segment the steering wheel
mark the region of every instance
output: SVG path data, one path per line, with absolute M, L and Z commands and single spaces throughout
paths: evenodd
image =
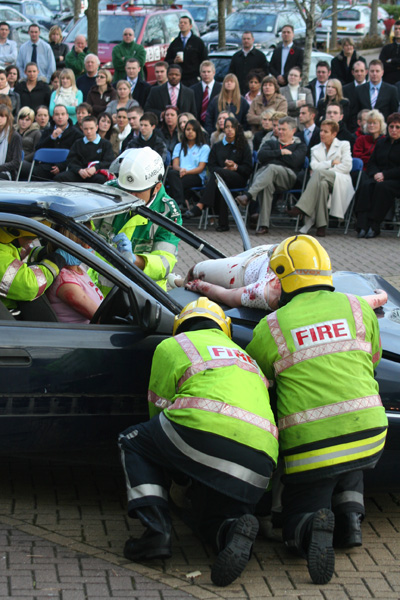
M 116 285 L 114 285 L 108 294 L 99 306 L 95 313 L 90 321 L 91 324 L 112 324 L 117 322 L 124 323 L 131 323 L 126 317 L 130 311 L 130 306 L 128 296 L 121 288 Z

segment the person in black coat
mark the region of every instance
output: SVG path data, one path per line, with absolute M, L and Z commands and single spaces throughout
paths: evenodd
M 197 36 L 192 33 L 192 19 L 188 16 L 182 16 L 179 20 L 180 35 L 170 43 L 165 59 L 170 64 L 179 64 L 182 68 L 182 83 L 187 86 L 193 85 L 198 82 L 200 66 L 203 61 L 207 59 L 208 55 L 207 49 L 203 41 Z
M 240 94 L 240 90 L 238 80 L 235 75 L 228 73 L 223 80 L 222 87 L 219 95 L 214 97 L 209 104 L 207 110 L 205 126 L 206 131 L 210 134 L 214 131 L 219 113 L 224 110 L 234 115 L 244 128 L 248 126 L 246 117 L 249 109 L 249 104 Z
M 55 25 L 50 28 L 48 36 L 49 42 L 55 58 L 56 64 L 56 70 L 61 70 L 65 68 L 65 58 L 69 51 L 68 45 L 62 42 L 63 37 L 62 32 L 60 26 Z
M 55 176 L 54 180 L 60 182 L 82 182 L 103 184 L 107 179 L 107 174 L 101 173 L 102 170 L 107 170 L 114 158 L 112 147 L 109 141 L 100 137 L 97 132 L 98 128 L 97 119 L 95 116 L 91 115 L 84 118 L 82 122 L 84 137 L 76 140 L 72 146 L 68 156 L 68 170 L 61 172 Z
M 200 68 L 200 73 L 201 81 L 190 87 L 194 93 L 196 108 L 196 112 L 195 114 L 197 118 L 204 127 L 205 121 L 208 105 L 212 99 L 220 93 L 222 86 L 220 82 L 215 81 L 215 66 L 212 61 L 206 60 L 201 63 Z M 207 87 L 208 100 L 204 104 L 204 111 L 203 108 L 203 100 L 206 87 Z
M 253 168 L 251 151 L 243 132 L 243 128 L 235 118 L 229 117 L 225 120 L 224 129 L 224 138 L 212 146 L 208 161 L 208 170 L 210 175 L 200 202 L 183 215 L 188 219 L 200 215 L 202 210 L 206 207 L 210 208 L 215 207 L 219 209 L 219 225 L 216 230 L 220 232 L 228 231 L 228 208 L 219 191 L 215 174 L 218 173 L 230 189 L 244 188 Z
M 394 23 L 394 38 L 393 43 L 388 44 L 383 47 L 378 58 L 382 61 L 384 68 L 384 74 L 383 79 L 386 83 L 394 85 L 400 81 L 400 19 Z
M 232 57 L 228 71 L 230 73 L 235 74 L 239 82 L 241 93 L 244 96 L 248 90 L 248 86 L 247 77 L 251 70 L 261 70 L 265 76 L 269 74 L 269 69 L 268 62 L 264 53 L 260 50 L 254 48 L 254 37 L 252 31 L 245 31 L 242 35 L 242 49 L 235 53 Z
M 320 143 L 320 128 L 314 123 L 317 116 L 317 111 L 315 107 L 308 104 L 300 108 L 299 119 L 299 124 L 303 127 L 303 131 L 296 131 L 296 137 L 307 146 L 307 156 L 310 160 L 311 152 L 311 148 Z
M 40 105 L 44 105 L 49 106 L 51 94 L 51 90 L 48 84 L 38 80 L 39 71 L 36 64 L 30 61 L 25 68 L 25 73 L 28 79 L 18 82 L 15 86 L 14 91 L 20 95 L 20 104 L 23 108 L 27 106 L 35 111 Z
M 367 166 L 367 175 L 359 189 L 358 198 L 356 208 L 358 237 L 374 238 L 380 234 L 380 225 L 393 205 L 400 186 L 400 113 L 396 112 L 389 116 L 387 120 L 389 135 L 378 140 Z
M 11 180 L 15 179 L 22 157 L 22 140 L 20 135 L 14 131 L 13 124 L 13 116 L 11 110 L 3 104 L 4 105 L 0 105 L 0 116 L 6 117 L 5 125 L 0 130 L 0 155 L 5 154 L 4 158 L 0 163 L 0 180 Z M 4 134 L 4 138 L 2 139 L 3 134 Z
M 398 92 L 396 87 L 383 81 L 384 72 L 381 60 L 372 60 L 369 65 L 369 82 L 359 86 L 356 89 L 356 101 L 352 108 L 351 119 L 351 123 L 356 122 L 356 118 L 359 111 L 365 108 L 370 110 L 374 108 L 380 111 L 384 116 L 386 121 L 389 115 L 397 111 L 399 104 Z M 372 87 L 379 88 L 379 91 L 374 106 L 371 105 Z
M 330 68 L 330 64 L 326 61 L 318 61 L 316 68 L 316 78 L 310 81 L 307 86 L 311 91 L 313 98 L 313 102 L 314 106 L 317 106 L 319 100 L 325 96 L 326 90 L 326 85 L 331 73 Z
M 196 113 L 196 108 L 193 90 L 183 85 L 181 81 L 182 75 L 182 68 L 178 65 L 170 65 L 167 72 L 168 82 L 162 85 L 156 87 L 152 87 L 144 107 L 146 112 L 154 112 L 159 118 L 167 105 L 171 105 L 171 87 L 173 87 L 177 96 L 176 107 L 182 112 Z
M 271 74 L 276 77 L 280 86 L 284 86 L 288 85 L 287 76 L 292 67 L 296 66 L 302 69 L 304 54 L 303 50 L 293 43 L 294 37 L 294 27 L 288 24 L 283 26 L 281 31 L 282 41 L 282 45 L 279 45 L 274 51 L 269 65 L 270 73 Z
M 168 151 L 171 157 L 174 149 L 176 145 L 179 141 L 178 130 L 178 122 L 179 108 L 171 106 L 167 106 L 165 110 L 161 116 L 161 124 L 158 132 L 162 139 L 165 143 Z
M 339 80 L 343 86 L 350 83 L 354 80 L 353 72 L 352 71 L 354 63 L 361 60 L 366 66 L 366 60 L 355 51 L 354 41 L 350 38 L 345 38 L 341 41 L 342 51 L 331 60 L 331 78 Z
M 338 79 L 329 79 L 326 86 L 326 96 L 318 102 L 317 106 L 318 114 L 317 123 L 320 124 L 326 117 L 327 108 L 332 102 L 341 104 L 343 115 L 343 120 L 346 125 L 348 124 L 350 117 L 350 103 L 348 99 L 343 97 L 342 85 Z
M 167 156 L 167 147 L 161 136 L 156 129 L 158 123 L 158 119 L 154 113 L 148 112 L 149 113 L 144 113 L 140 119 L 140 132 L 138 136 L 133 138 L 128 144 L 127 149 L 135 149 L 147 147 L 151 148 L 159 154 L 165 164 Z

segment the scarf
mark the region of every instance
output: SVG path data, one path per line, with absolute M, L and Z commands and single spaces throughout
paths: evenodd
M 7 85 L 2 89 L 0 89 L 0 94 L 9 95 L 10 93 L 10 87 L 7 82 Z
M 8 147 L 8 136 L 9 130 L 8 128 L 4 128 L 2 132 L 0 134 L 0 165 L 2 165 L 6 162 L 6 158 Z
M 117 127 L 118 134 L 118 138 L 121 144 L 130 133 L 131 131 L 131 127 L 128 123 L 122 132 L 119 131 Z
M 300 87 L 299 85 L 295 86 L 291 86 L 290 84 L 288 85 L 291 96 L 294 102 L 295 100 L 295 103 L 298 99 L 299 87 Z
M 56 91 L 55 98 L 55 105 L 60 104 L 66 106 L 77 106 L 76 91 L 72 87 L 66 88 L 61 87 Z

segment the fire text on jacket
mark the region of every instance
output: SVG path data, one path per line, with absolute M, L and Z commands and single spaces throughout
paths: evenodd
M 346 339 L 352 339 L 348 324 L 346 319 L 342 319 L 338 320 L 333 320 L 301 327 L 291 330 L 292 335 L 296 349 L 300 349 L 310 347 L 316 345 L 345 340 Z

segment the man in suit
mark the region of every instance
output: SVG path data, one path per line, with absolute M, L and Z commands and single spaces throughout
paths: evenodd
M 384 74 L 383 78 L 385 82 L 394 85 L 400 82 L 400 19 L 394 23 L 394 38 L 393 43 L 388 44 L 383 47 L 379 56 L 379 58 L 382 62 L 384 67 Z
M 152 87 L 156 87 L 162 85 L 167 82 L 167 73 L 168 63 L 164 61 L 158 61 L 154 66 L 154 73 L 156 81 L 152 86 Z
M 220 93 L 222 86 L 221 82 L 216 82 L 214 78 L 215 76 L 215 66 L 211 61 L 207 60 L 201 63 L 200 68 L 200 73 L 201 81 L 190 87 L 194 93 L 196 108 L 196 114 L 197 118 L 204 127 L 206 114 L 208 105 L 212 98 Z
M 196 105 L 193 90 L 187 87 L 181 83 L 182 70 L 179 64 L 173 64 L 168 67 L 167 75 L 168 79 L 167 83 L 157 87 L 152 87 L 146 102 L 145 107 L 145 112 L 153 112 L 159 117 L 167 105 L 177 106 L 181 112 L 190 112 L 196 115 Z
M 192 33 L 192 19 L 188 16 L 182 16 L 179 20 L 180 35 L 172 41 L 168 49 L 165 59 L 169 64 L 179 64 L 182 69 L 182 83 L 187 86 L 191 86 L 198 82 L 199 74 L 199 69 L 202 62 L 208 58 L 208 51 L 203 41 L 197 36 Z
M 352 151 L 356 138 L 356 136 L 348 130 L 343 121 L 343 106 L 339 103 L 333 102 L 328 105 L 326 113 L 326 119 L 335 121 L 339 126 L 339 130 L 336 137 L 340 141 L 348 141 Z
M 269 69 L 265 54 L 254 47 L 254 37 L 252 31 L 245 31 L 242 35 L 242 49 L 235 53 L 232 57 L 228 72 L 236 75 L 239 82 L 241 93 L 244 96 L 248 89 L 247 77 L 250 71 L 257 69 L 263 71 L 265 75 L 269 75 Z
M 293 43 L 294 37 L 294 29 L 292 25 L 289 24 L 284 26 L 281 31 L 282 41 L 282 46 L 277 47 L 274 51 L 269 66 L 270 70 L 270 74 L 276 77 L 280 86 L 286 86 L 288 73 L 292 67 L 296 66 L 302 69 L 304 53 L 302 49 Z
M 379 110 L 383 115 L 386 121 L 390 114 L 397 112 L 399 104 L 398 92 L 396 87 L 390 84 L 383 82 L 383 78 L 384 70 L 382 61 L 378 59 L 371 61 L 369 65 L 369 82 L 366 83 L 356 88 L 356 101 L 351 114 L 351 122 L 353 122 L 359 111 L 365 108 Z
M 352 74 L 354 78 L 354 81 L 344 86 L 343 87 L 343 96 L 350 101 L 350 106 L 354 106 L 356 102 L 356 88 L 361 85 L 365 84 L 368 71 L 366 66 L 364 62 L 360 60 L 355 62 L 352 69 Z M 357 127 L 357 121 L 353 119 L 355 115 L 352 114 L 349 120 L 349 127 L 350 131 L 354 131 Z
M 329 63 L 326 61 L 318 61 L 316 68 L 316 78 L 311 81 L 306 87 L 310 89 L 312 93 L 314 106 L 317 106 L 319 100 L 324 98 L 326 91 L 326 85 L 329 78 L 330 78 L 331 72 Z
M 151 87 L 148 83 L 140 79 L 141 66 L 140 61 L 136 58 L 131 58 L 126 61 L 125 67 L 126 79 L 131 87 L 132 98 L 136 100 L 139 104 L 142 108 L 145 104 L 150 91 Z
M 320 129 L 315 124 L 315 119 L 318 113 L 317 109 L 309 103 L 300 108 L 299 117 L 299 122 L 303 129 L 302 131 L 298 131 L 296 135 L 302 143 L 305 143 L 307 147 L 307 157 L 310 158 L 311 150 L 312 147 L 320 143 Z

